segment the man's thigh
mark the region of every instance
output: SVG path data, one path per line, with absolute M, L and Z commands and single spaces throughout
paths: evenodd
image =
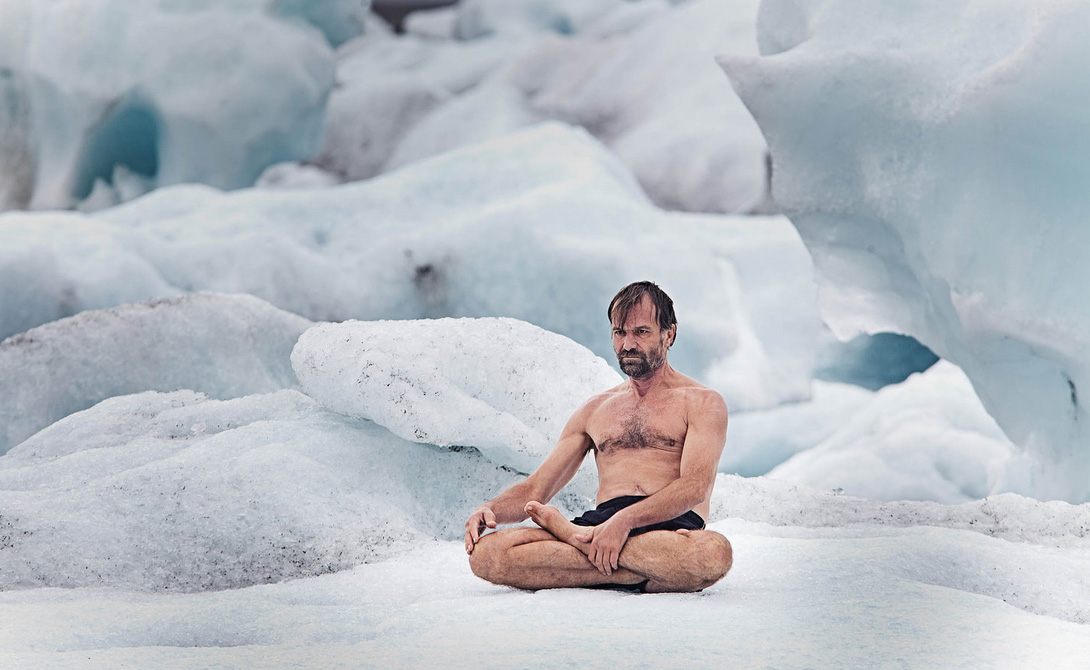
M 537 527 L 516 527 L 492 531 L 482 536 L 474 549 L 474 554 L 484 545 L 487 551 L 503 550 L 516 546 L 533 542 L 548 541 L 559 541 L 556 537 L 544 529 Z

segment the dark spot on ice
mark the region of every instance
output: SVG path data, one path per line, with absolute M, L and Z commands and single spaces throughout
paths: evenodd
M 1065 378 L 1068 384 L 1070 393 L 1070 397 L 1072 405 L 1076 408 L 1078 407 L 1078 401 L 1077 388 L 1074 382 L 1070 378 L 1065 375 Z
M 316 245 L 321 246 L 326 246 L 328 243 L 328 234 L 325 230 L 314 230 L 313 237 L 314 241 Z
M 440 316 L 445 310 L 446 296 L 446 280 L 440 267 L 432 263 L 422 263 L 414 266 L 412 280 L 425 311 L 424 317 L 434 318 Z

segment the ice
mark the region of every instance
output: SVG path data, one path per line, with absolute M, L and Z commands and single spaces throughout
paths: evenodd
M 781 217 L 729 217 L 666 213 L 650 204 L 630 172 L 586 132 L 551 122 L 495 141 L 463 148 L 366 182 L 312 190 L 249 189 L 226 193 L 195 186 L 168 187 L 91 217 L 52 213 L 12 213 L 0 218 L 0 286 L 6 298 L 0 321 L 9 335 L 77 311 L 193 291 L 247 293 L 314 321 L 409 319 L 428 317 L 510 316 L 571 338 L 607 360 L 613 360 L 604 306 L 626 282 L 651 278 L 661 284 L 675 300 L 681 327 L 670 357 L 675 366 L 720 390 L 734 410 L 761 408 L 809 397 L 818 325 L 810 260 L 791 225 Z
M 458 4 L 453 33 L 457 38 L 465 40 L 476 39 L 497 33 L 532 36 L 547 31 L 568 35 L 577 33 L 583 28 L 623 4 L 625 0 L 525 0 L 513 3 L 506 0 L 462 0 Z
M 483 79 L 476 64 L 441 42 L 442 48 L 411 34 L 381 48 L 400 53 L 443 53 L 451 67 L 469 68 L 481 83 L 442 104 L 405 133 L 403 144 L 392 153 L 389 167 L 512 131 L 546 117 L 581 125 L 603 141 L 631 168 L 654 201 L 666 208 L 710 212 L 750 212 L 766 206 L 766 148 L 759 130 L 714 63 L 714 53 L 756 54 L 753 30 L 758 3 L 754 0 L 697 0 L 671 8 L 660 2 L 547 2 L 518 3 L 490 2 L 462 3 L 456 34 L 479 37 L 466 44 L 506 46 L 514 33 L 527 36 L 519 49 L 507 48 L 505 65 L 495 64 Z M 413 67 L 411 82 L 421 85 L 415 71 L 432 69 L 427 58 Z M 343 60 L 338 72 L 360 69 Z
M 828 331 L 828 340 L 819 351 L 815 369 L 815 378 L 829 381 L 850 383 L 872 390 L 878 390 L 888 385 L 902 382 L 911 374 L 924 371 L 937 362 L 938 358 L 933 352 L 911 337 L 893 333 L 861 334 L 846 342 L 840 342 Z
M 608 363 L 571 340 L 523 322 L 505 319 L 447 319 L 412 321 L 353 322 L 315 326 L 304 333 L 292 353 L 292 364 L 305 392 L 331 409 L 347 415 L 375 421 L 403 439 L 445 446 L 474 446 L 492 461 L 528 474 L 537 468 L 557 440 L 569 416 L 590 397 L 618 385 L 622 378 Z M 584 494 L 593 496 L 596 480 Z
M 87 309 L 103 308 L 154 297 L 174 296 L 182 292 L 164 279 L 154 266 L 138 252 L 118 243 L 118 232 L 113 226 L 78 214 L 56 213 L 8 213 L 0 217 L 0 291 L 4 297 L 0 307 L 0 339 Z
M 768 477 L 802 483 L 821 489 L 841 489 L 848 494 L 880 500 L 931 500 L 950 504 L 978 499 L 997 492 L 1019 490 L 1024 484 L 1020 461 L 1015 458 L 1017 450 L 985 411 L 963 371 L 944 361 L 902 383 L 880 389 L 872 400 L 817 446 L 798 453 L 769 472 Z
M 320 2 L 241 0 L 227 4 L 189 1 L 83 3 L 75 0 L 42 0 L 40 3 L 9 2 L 0 7 L 0 174 L 5 175 L 0 207 L 68 208 L 94 192 L 96 181 L 112 182 L 115 166 L 122 165 L 158 186 L 193 181 L 230 189 L 250 185 L 268 164 L 311 156 L 319 146 L 327 97 L 333 83 L 334 55 L 323 34 L 304 21 L 320 26 L 335 43 L 359 32 L 351 25 L 365 8 L 362 2 L 332 0 Z M 105 202 L 100 184 L 95 203 Z
M 1 593 L 0 662 L 10 668 L 217 667 L 301 667 L 321 658 L 323 667 L 513 667 L 544 668 L 575 663 L 582 649 L 595 645 L 595 657 L 611 667 L 665 667 L 677 662 L 680 644 L 688 667 L 715 667 L 726 657 L 740 667 L 899 667 L 1080 668 L 1090 649 L 1087 619 L 1085 512 L 1076 507 L 1009 496 L 955 507 L 921 503 L 900 503 L 898 519 L 891 519 L 890 504 L 816 493 L 765 480 L 723 477 L 717 490 L 754 503 L 733 520 L 716 520 L 711 527 L 731 536 L 736 563 L 727 579 L 699 594 L 638 595 L 578 590 L 527 592 L 490 585 L 471 575 L 459 542 L 422 542 L 396 557 L 333 574 L 221 592 L 153 594 L 127 589 L 42 589 Z M 1052 529 L 1030 538 L 994 537 L 971 522 L 1035 517 L 1051 519 Z M 760 519 L 800 505 L 842 511 L 828 526 L 793 517 L 791 525 L 769 525 Z M 571 626 L 572 612 L 610 628 L 610 644 L 601 646 L 601 626 Z
M 141 590 L 193 591 L 235 588 L 333 572 L 407 551 L 429 538 L 457 539 L 470 509 L 512 482 L 513 474 L 491 464 L 473 452 L 451 453 L 401 440 L 375 424 L 347 419 L 322 409 L 315 401 L 294 390 L 217 402 L 193 391 L 151 392 L 113 398 L 59 421 L 0 457 L 0 588 L 110 586 Z
M 304 318 L 277 309 L 252 296 L 200 293 L 169 299 L 162 299 L 96 311 L 88 311 L 43 325 L 0 342 L 0 454 L 63 417 L 114 396 L 150 390 L 167 391 L 191 389 L 222 399 L 298 386 L 289 361 L 290 352 L 301 333 L 312 324 Z
M 871 3 L 843 0 L 804 2 L 770 0 L 763 4 L 758 24 L 762 58 L 734 56 L 722 60 L 737 90 L 762 126 L 776 167 L 774 195 L 806 241 L 823 281 L 823 317 L 841 337 L 880 331 L 907 333 L 966 371 L 991 415 L 1033 462 L 1029 485 L 1035 496 L 1082 501 L 1090 498 L 1090 446 L 1083 431 L 1090 308 L 1084 290 L 1087 196 L 1090 167 L 1084 148 L 1090 141 L 1082 113 L 1090 98 L 1086 76 L 1069 64 L 1085 61 L 1088 50 L 1080 32 L 1090 20 L 1090 8 L 1080 2 Z
M 753 476 L 763 475 L 796 454 L 815 447 L 838 431 L 857 413 L 873 401 L 874 393 L 851 384 L 831 383 L 815 380 L 812 387 L 812 396 L 808 401 L 781 405 L 762 411 L 740 412 L 732 413 L 729 418 L 728 439 L 718 467 L 721 472 Z

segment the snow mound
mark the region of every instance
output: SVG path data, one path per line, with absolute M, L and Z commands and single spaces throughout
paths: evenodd
M 905 499 L 957 503 L 1024 486 L 1021 459 L 1016 459 L 1017 451 L 982 406 L 966 375 L 951 363 L 942 360 L 925 372 L 915 374 L 903 383 L 882 388 L 862 410 L 853 414 L 839 429 L 815 447 L 801 452 L 769 472 L 768 477 L 806 484 L 819 489 L 841 489 L 848 494 L 881 500 Z
M 1062 501 L 1043 502 L 1013 493 L 1007 493 L 954 505 L 928 501 L 879 501 L 857 497 L 834 491 L 819 491 L 808 486 L 761 477 L 750 478 L 719 473 L 712 498 L 709 522 L 736 519 L 792 530 L 828 528 L 834 533 L 862 531 L 874 526 L 904 527 L 929 526 L 970 531 L 1013 542 L 1064 548 L 1084 549 L 1090 536 L 1090 504 L 1073 505 Z
M 528 473 L 535 469 L 555 444 L 569 416 L 586 400 L 621 383 L 621 377 L 603 360 L 569 339 L 515 319 L 484 319 L 323 323 L 304 332 L 292 353 L 292 364 L 305 392 L 327 407 L 342 414 L 375 421 L 403 439 L 443 446 L 473 446 L 494 462 Z
M 140 590 L 196 591 L 230 589 L 331 572 L 396 555 L 435 537 L 458 539 L 470 509 L 512 483 L 514 476 L 471 452 L 449 453 L 403 441 L 375 424 L 351 421 L 321 409 L 316 402 L 296 391 L 288 390 L 219 402 L 188 390 L 165 394 L 153 392 L 113 398 L 60 421 L 22 443 L 0 459 L 0 588 L 109 586 Z
M 194 294 L 178 298 L 162 299 L 81 314 L 47 324 L 0 342 L 0 454 L 61 418 L 111 397 L 150 390 L 166 391 L 193 389 L 221 399 L 297 386 L 289 358 L 292 346 L 311 322 L 246 295 Z
M 763 2 L 757 30 L 763 57 L 726 56 L 722 63 L 767 137 L 776 168 L 774 195 L 809 246 L 824 282 L 822 302 L 825 319 L 843 339 L 862 331 L 907 333 L 967 372 L 988 411 L 1034 462 L 1029 487 L 1037 498 L 1090 499 L 1090 439 L 1084 429 L 1090 374 L 1085 353 L 1090 347 L 1090 301 L 1086 293 L 1090 206 L 1089 127 L 1077 111 L 1090 107 L 1090 81 L 1076 64 L 1090 57 L 1083 29 L 1090 24 L 1090 5 L 1071 0 L 1053 2 L 873 3 L 855 0 Z
M 764 475 L 796 454 L 815 447 L 837 432 L 858 412 L 872 402 L 874 393 L 854 385 L 823 382 L 815 380 L 812 386 L 812 397 L 806 401 L 781 405 L 764 410 L 732 413 L 729 418 L 727 441 L 719 462 L 719 471 L 748 477 Z
M 250 185 L 269 163 L 307 158 L 319 147 L 326 99 L 333 85 L 334 57 L 323 35 L 306 21 L 325 27 L 334 42 L 352 35 L 349 17 L 361 14 L 361 3 L 344 0 L 313 2 L 261 0 L 215 3 L 193 0 L 131 3 L 112 1 L 89 3 L 72 0 L 44 0 L 35 3 L 13 2 L 0 5 L 0 117 L 0 174 L 5 177 L 0 196 L 0 208 L 66 208 L 90 196 L 100 205 L 161 185 L 195 181 L 230 189 Z M 115 184 L 115 175 L 132 173 L 137 179 Z

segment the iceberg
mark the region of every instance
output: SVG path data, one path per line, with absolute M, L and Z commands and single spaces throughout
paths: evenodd
M 821 283 L 822 317 L 841 338 L 882 331 L 909 334 L 967 373 L 989 413 L 1031 462 L 1024 488 L 1036 497 L 1090 500 L 1090 443 L 1084 429 L 1090 308 L 1083 291 L 1087 232 L 1090 133 L 1083 112 L 1090 103 L 1090 89 L 1081 67 L 1087 52 L 1082 30 L 1090 23 L 1090 8 L 1080 2 L 871 3 L 848 0 L 767 0 L 757 20 L 760 57 L 724 56 L 721 63 L 763 130 L 774 160 L 774 196 L 810 248 Z

